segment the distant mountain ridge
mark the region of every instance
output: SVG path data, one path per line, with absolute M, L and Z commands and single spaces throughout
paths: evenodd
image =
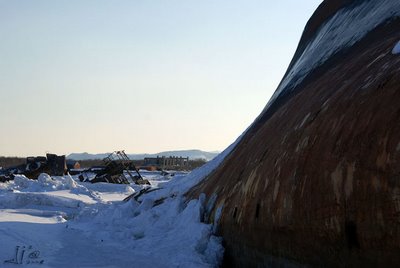
M 216 151 L 209 152 L 198 150 L 179 150 L 175 151 L 168 151 L 152 154 L 127 154 L 130 159 L 135 160 L 140 160 L 149 157 L 165 156 L 166 157 L 172 156 L 183 157 L 189 157 L 189 159 L 204 159 L 208 161 L 212 160 L 216 156 L 220 153 Z M 85 160 L 102 159 L 108 156 L 111 153 L 92 154 L 86 152 L 82 153 L 72 153 L 67 156 L 67 159 L 71 159 L 79 161 L 81 160 Z

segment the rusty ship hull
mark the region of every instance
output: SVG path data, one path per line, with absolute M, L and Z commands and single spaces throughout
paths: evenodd
M 323 62 L 301 77 L 301 82 L 295 75 L 287 84 L 268 104 L 266 108 L 244 135 L 234 149 L 214 172 L 189 192 L 188 196 L 196 198 L 202 193 L 216 200 L 210 212 L 212 222 L 217 210 L 223 211 L 217 222 L 219 234 L 223 237 L 226 250 L 225 265 L 229 267 L 306 266 L 342 267 L 347 266 L 399 267 L 400 263 L 400 56 L 391 53 L 393 47 L 400 39 L 399 3 L 395 1 L 383 1 L 394 13 L 369 30 L 359 40 L 336 51 Z M 307 60 L 307 49 L 319 31 L 329 23 L 339 13 L 344 14 L 372 1 L 324 1 L 307 24 L 297 51 L 282 82 L 289 77 L 299 60 Z M 356 21 L 361 18 L 348 18 Z

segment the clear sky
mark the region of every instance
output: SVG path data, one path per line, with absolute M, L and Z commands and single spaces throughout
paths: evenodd
M 322 0 L 239 0 L 24 0 L 0 0 L 0 155 L 42 155 L 47 152 L 62 154 L 85 151 L 95 153 L 124 149 L 130 153 L 154 153 L 159 151 L 185 149 L 222 150 L 235 140 L 252 122 L 265 106 L 281 79 L 293 55 L 305 24 Z

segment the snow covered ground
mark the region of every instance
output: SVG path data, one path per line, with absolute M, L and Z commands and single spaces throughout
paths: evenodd
M 121 185 L 102 183 L 93 184 L 80 182 L 70 176 L 52 177 L 42 173 L 37 182 L 18 175 L 13 182 L 0 183 L 0 239 L 2 247 L 0 254 L 0 267 L 26 266 L 31 267 L 217 267 L 222 260 L 223 250 L 220 238 L 213 235 L 213 226 L 200 222 L 205 208 L 203 195 L 197 200 L 185 200 L 183 194 L 202 179 L 218 165 L 233 147 L 233 145 L 226 152 L 199 169 L 189 174 L 178 173 L 173 177 L 165 177 L 155 172 L 143 172 L 142 174 L 157 190 L 126 202 L 121 201 L 126 197 L 149 186 Z

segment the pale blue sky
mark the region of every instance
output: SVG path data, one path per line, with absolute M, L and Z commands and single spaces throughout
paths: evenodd
M 86 151 L 96 153 L 123 149 L 131 153 L 155 152 L 167 150 L 185 149 L 222 150 L 237 138 L 259 114 L 278 85 L 293 55 L 305 24 L 321 1 L 313 0 L 300 1 L 294 0 L 272 1 L 266 0 L 54 0 L 0 0 L 0 155 L 41 155 L 47 152 L 62 154 Z

